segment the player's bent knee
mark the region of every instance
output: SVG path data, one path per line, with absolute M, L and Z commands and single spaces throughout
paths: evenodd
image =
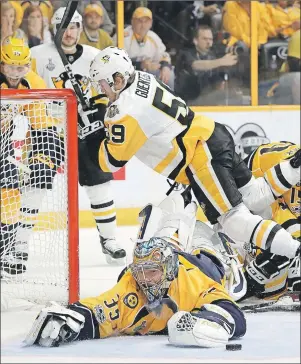
M 253 233 L 255 227 L 262 221 L 261 217 L 257 215 L 253 215 L 243 203 L 242 203 L 237 206 L 233 208 L 225 214 L 219 217 L 218 220 L 224 230 L 222 231 L 233 239 L 239 241 L 249 241 Z
M 282 228 L 277 231 L 277 232 L 273 238 L 273 240 L 271 243 L 270 248 L 270 252 L 279 255 L 288 257 L 289 259 L 293 259 L 295 256 L 297 251 L 300 246 L 300 242 L 292 237 L 289 232 Z
M 19 190 L 15 189 L 1 188 L 1 223 L 9 225 L 12 224 L 17 223 L 19 219 L 19 215 L 20 203 L 21 199 Z

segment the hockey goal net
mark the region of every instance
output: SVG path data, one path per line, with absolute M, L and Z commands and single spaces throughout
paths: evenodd
M 44 304 L 51 299 L 63 304 L 78 300 L 79 282 L 78 241 L 78 214 L 77 129 L 77 100 L 72 90 L 22 90 L 10 89 L 1 91 L 0 175 L 1 179 L 1 303 L 1 309 L 10 309 L 14 302 L 31 302 L 35 304 Z

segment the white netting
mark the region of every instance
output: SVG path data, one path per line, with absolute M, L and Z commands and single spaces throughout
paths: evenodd
M 41 304 L 51 300 L 55 300 L 61 303 L 67 303 L 69 290 L 68 228 L 68 204 L 67 171 L 68 156 L 66 152 L 67 138 L 66 132 L 67 114 L 66 101 L 42 100 L 27 100 L 1 99 L 1 134 L 0 138 L 1 148 L 0 154 L 1 198 L 1 308 L 9 307 L 14 299 L 22 299 Z

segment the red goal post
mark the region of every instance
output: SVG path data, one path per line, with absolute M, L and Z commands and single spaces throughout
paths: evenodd
M 47 108 L 47 114 L 53 110 L 64 116 L 62 122 L 62 132 L 64 136 L 64 148 L 63 152 L 65 157 L 64 172 L 64 181 L 56 188 L 68 191 L 62 191 L 60 196 L 64 196 L 65 202 L 62 202 L 62 206 L 66 206 L 64 211 L 54 211 L 48 212 L 47 207 L 52 208 L 51 204 L 60 203 L 60 201 L 51 201 L 56 197 L 51 195 L 47 197 L 50 202 L 47 202 L 45 211 L 39 215 L 49 219 L 54 217 L 59 219 L 64 213 L 66 221 L 66 230 L 62 236 L 66 237 L 66 243 L 60 235 L 57 235 L 57 244 L 68 245 L 63 247 L 65 254 L 65 261 L 60 261 L 60 257 L 45 257 L 46 263 L 51 263 L 51 269 L 56 273 L 60 269 L 68 275 L 64 277 L 65 273 L 61 273 L 59 278 L 53 276 L 43 279 L 43 269 L 47 274 L 47 269 L 42 267 L 39 272 L 39 278 L 34 282 L 34 266 L 29 278 L 24 274 L 12 279 L 1 280 L 1 288 L 3 293 L 3 286 L 8 297 L 14 297 L 19 290 L 24 291 L 25 299 L 39 302 L 45 300 L 52 300 L 52 298 L 47 296 L 47 292 L 37 293 L 39 296 L 36 300 L 34 292 L 28 299 L 28 291 L 35 290 L 38 285 L 45 286 L 45 291 L 49 290 L 49 286 L 51 286 L 49 295 L 60 285 L 68 290 L 66 297 L 69 303 L 78 300 L 79 296 L 79 236 L 78 213 L 78 149 L 77 126 L 77 100 L 74 92 L 69 89 L 32 89 L 28 90 L 18 89 L 0 89 L 1 109 L 3 104 L 7 105 L 6 111 L 11 104 L 11 110 L 21 108 L 17 105 L 37 104 Z M 39 260 L 43 250 L 48 243 L 43 241 L 43 236 L 47 236 L 47 231 L 36 238 L 34 243 L 29 243 L 29 249 L 41 249 L 37 258 L 34 258 L 34 253 L 29 252 L 28 264 L 32 266 L 38 265 L 34 259 Z M 9 122 L 13 123 L 17 116 L 21 116 L 19 111 L 14 111 L 15 115 L 10 115 Z M 39 221 L 41 224 L 41 231 L 46 222 Z M 53 239 L 50 235 L 49 243 L 53 244 Z M 52 229 L 47 221 L 48 230 Z M 62 229 L 62 225 L 57 229 Z M 39 290 L 43 291 L 43 287 Z

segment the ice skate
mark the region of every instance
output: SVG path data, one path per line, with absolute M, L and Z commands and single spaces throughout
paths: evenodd
M 119 245 L 116 240 L 117 239 L 111 238 L 105 239 L 101 237 L 100 236 L 100 241 L 102 246 L 102 250 L 105 255 L 106 260 L 108 264 L 113 265 L 124 265 L 126 264 L 125 259 L 126 255 L 126 251 L 122 248 Z

